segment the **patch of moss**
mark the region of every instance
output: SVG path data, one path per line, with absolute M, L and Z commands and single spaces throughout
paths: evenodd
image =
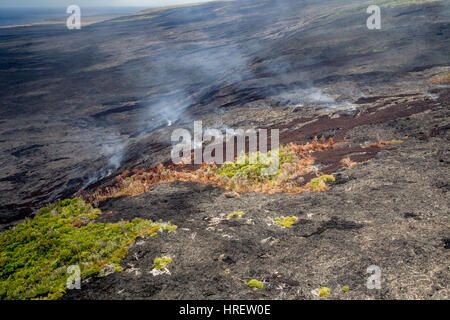
M 160 258 L 158 257 L 154 259 L 154 269 L 160 270 L 161 269 L 165 267 L 169 264 L 172 263 L 172 258 L 168 257 L 164 257 Z
M 65 293 L 67 280 L 70 275 L 67 271 L 68 266 L 79 265 L 81 273 L 81 279 L 99 272 L 107 266 L 115 268 L 115 272 L 121 270 L 119 263 L 127 254 L 129 245 L 139 236 L 155 235 L 158 230 L 168 230 L 174 227 L 170 223 L 163 226 L 148 220 L 136 219 L 132 221 L 109 224 L 94 222 L 102 212 L 77 198 L 64 200 L 40 209 L 36 216 L 4 232 L 0 237 L 0 299 L 58 299 Z
M 265 286 L 264 285 L 262 282 L 255 279 L 253 279 L 249 281 L 248 284 L 249 287 L 254 287 L 260 289 L 261 289 Z
M 293 227 L 291 226 L 298 221 L 298 218 L 294 216 L 290 216 L 292 217 L 288 217 L 281 219 L 283 218 L 275 218 L 274 221 L 275 223 L 287 228 Z
M 322 175 L 321 177 L 315 178 L 311 180 L 311 184 L 313 189 L 317 189 L 320 187 L 320 183 L 323 182 L 329 182 L 327 181 L 333 182 L 335 181 L 335 177 L 331 175 Z
M 330 288 L 326 287 L 322 287 L 319 292 L 319 296 L 322 297 L 326 297 L 330 296 L 331 292 Z
M 262 170 L 270 168 L 270 160 L 272 155 L 279 157 L 279 168 L 282 164 L 291 162 L 295 157 L 295 155 L 291 149 L 287 146 L 282 146 L 277 150 L 273 150 L 263 154 L 259 152 L 242 155 L 237 158 L 235 162 L 226 162 L 216 171 L 220 176 L 224 176 L 228 178 L 240 179 L 244 179 L 251 184 L 257 184 L 266 181 L 274 180 L 281 172 L 279 169 L 275 175 L 264 175 Z M 261 160 L 264 158 L 268 158 L 269 164 Z
M 227 218 L 230 219 L 231 219 L 237 216 L 240 217 L 242 217 L 245 213 L 242 211 L 238 211 L 240 212 L 234 212 L 227 215 Z

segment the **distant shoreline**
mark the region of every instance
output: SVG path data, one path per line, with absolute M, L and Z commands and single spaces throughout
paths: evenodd
M 143 15 L 163 10 L 179 8 L 190 6 L 196 6 L 218 1 L 223 2 L 234 1 L 236 0 L 211 0 L 207 1 L 187 3 L 187 4 L 172 5 L 159 7 L 91 7 L 81 7 L 82 13 L 82 26 L 85 26 L 124 16 Z M 40 17 L 45 20 L 24 23 L 20 23 L 8 25 L 1 25 L 2 21 L 2 17 L 0 14 L 0 29 L 4 29 L 22 27 L 26 27 L 44 25 L 48 25 L 65 24 L 68 15 L 63 7 L 59 8 L 41 8 L 31 7 L 29 8 L 2 8 L 2 10 L 52 10 L 54 15 L 57 11 L 58 18 L 47 16 L 49 17 Z M 91 10 L 90 14 L 83 16 L 83 10 Z M 104 10 L 104 14 L 100 12 L 93 14 L 92 10 Z M 123 10 L 123 12 L 119 11 Z
M 14 25 L 4 26 L 0 26 L 0 29 L 7 29 L 24 27 L 28 27 L 44 25 L 65 25 L 66 21 L 65 19 L 63 20 L 53 20 L 43 21 L 25 24 Z M 95 23 L 99 23 L 105 21 L 116 18 L 127 16 L 127 13 L 122 15 L 100 16 L 98 16 L 86 17 L 81 20 L 82 26 L 87 26 Z
M 66 20 L 69 15 L 64 7 L 58 8 L 33 8 L 9 8 L 3 9 L 0 13 L 0 29 L 44 25 L 65 24 Z M 137 13 L 145 9 L 145 7 L 89 7 L 85 8 L 81 8 L 82 16 L 82 25 L 87 25 L 118 17 L 136 14 Z

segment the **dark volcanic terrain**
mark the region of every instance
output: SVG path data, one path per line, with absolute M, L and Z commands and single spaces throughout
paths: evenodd
M 169 160 L 171 131 L 179 127 L 192 128 L 193 120 L 203 120 L 204 126 L 219 128 L 279 128 L 281 143 L 307 143 L 317 136 L 331 137 L 347 146 L 316 155 L 321 173 L 334 174 L 336 179 L 328 192 L 309 192 L 297 195 L 246 193 L 231 199 L 218 187 L 187 182 L 161 183 L 140 196 L 112 198 L 99 203 L 99 209 L 113 214 L 101 217 L 106 221 L 130 220 L 136 217 L 173 222 L 179 230 L 135 242 L 123 263 L 124 271 L 103 277 L 90 277 L 83 282 L 81 290 L 67 292 L 66 299 L 318 299 L 317 288 L 329 286 L 333 299 L 449 299 L 450 282 L 449 261 L 450 236 L 449 205 L 449 82 L 433 83 L 433 77 L 450 74 L 450 8 L 447 1 L 377 1 L 382 10 L 382 30 L 369 30 L 366 25 L 368 1 L 239 0 L 151 10 L 90 25 L 75 31 L 58 24 L 0 29 L 0 231 L 32 213 L 47 203 L 76 194 L 82 187 L 91 193 L 96 187 L 110 185 L 117 174 L 127 169 L 150 167 Z M 382 290 L 367 290 L 367 266 L 378 265 L 382 273 Z M 170 274 L 154 276 L 150 273 L 155 256 L 171 255 Z M 300 221 L 288 229 L 272 224 L 274 217 L 297 216 Z M 403 140 L 401 144 L 363 149 L 364 144 L 381 140 Z M 254 278 L 266 282 L 263 290 L 250 289 L 244 282 Z M 346 170 L 337 165 L 345 156 L 358 163 Z M 227 221 L 224 217 L 232 211 L 245 211 L 244 217 Z M 349 292 L 342 293 L 341 286 L 349 286 Z
M 349 116 L 334 114 L 325 116 L 336 120 L 330 122 L 336 131 L 344 130 L 343 138 L 350 144 L 350 148 L 339 148 L 318 159 L 324 173 L 331 169 L 337 179 L 326 193 L 310 192 L 298 195 L 246 193 L 231 199 L 224 190 L 210 185 L 182 182 L 157 184 L 150 192 L 138 196 L 113 198 L 99 203 L 99 208 L 105 213 L 103 220 L 109 222 L 139 218 L 170 221 L 178 226 L 177 232 L 139 240 L 132 246 L 126 259 L 121 264 L 125 271 L 102 277 L 92 277 L 84 281 L 82 291 L 73 290 L 66 295 L 65 299 L 319 299 L 318 291 L 323 285 L 332 289 L 332 299 L 449 299 L 450 282 L 449 261 L 449 157 L 449 90 L 443 90 L 435 101 L 421 98 L 391 98 L 393 107 L 384 102 L 368 111 Z M 387 148 L 360 149 L 360 143 L 370 141 L 377 135 L 387 139 L 403 138 L 404 143 Z M 382 289 L 370 290 L 365 286 L 369 275 L 365 270 L 371 265 L 380 266 L 382 274 Z M 170 274 L 154 276 L 151 272 L 154 257 L 171 256 L 174 262 L 169 266 Z M 291 130 L 290 140 L 302 139 L 311 134 L 329 131 L 304 125 L 296 130 Z M 355 161 L 364 161 L 349 169 L 333 169 L 333 158 L 341 159 L 348 155 Z M 296 216 L 300 221 L 289 229 L 274 225 L 272 220 L 281 216 Z M 253 278 L 266 282 L 263 290 L 248 288 L 246 282 Z M 242 218 L 226 219 L 227 214 L 237 211 L 246 212 Z M 352 288 L 346 293 L 341 292 L 343 285 Z M 296 114 L 291 110 L 283 109 L 283 113 Z M 404 110 L 400 115 L 390 108 Z M 318 122 L 327 122 L 320 115 Z

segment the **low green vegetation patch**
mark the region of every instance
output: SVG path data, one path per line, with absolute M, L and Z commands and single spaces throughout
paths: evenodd
M 275 224 L 278 224 L 284 227 L 289 228 L 298 221 L 298 218 L 294 216 L 290 216 L 292 217 L 280 218 L 275 218 L 274 220 Z
M 254 287 L 260 289 L 262 289 L 264 286 L 263 282 L 259 281 L 255 279 L 253 279 L 249 281 L 248 284 L 249 287 Z
M 163 224 L 141 219 L 111 224 L 95 222 L 101 211 L 77 198 L 61 201 L 40 209 L 36 216 L 16 226 L 0 235 L 0 299 L 58 299 L 66 292 L 66 283 L 69 276 L 68 267 L 75 265 L 79 267 L 81 279 L 93 274 L 98 273 L 106 267 L 114 267 L 115 271 L 121 271 L 119 263 L 127 254 L 129 245 L 133 243 L 138 236 L 156 235 L 157 230 L 173 230 L 177 227 L 169 223 Z
M 295 157 L 295 155 L 291 149 L 287 146 L 282 146 L 277 150 L 273 150 L 263 154 L 259 152 L 242 155 L 237 158 L 235 162 L 225 162 L 216 172 L 221 176 L 236 179 L 244 179 L 251 184 L 256 184 L 272 180 L 278 176 L 281 172 L 279 169 L 276 175 L 265 175 L 263 170 L 269 168 L 271 164 L 270 161 L 272 156 L 279 156 L 279 166 L 281 167 L 283 164 L 292 162 Z
M 325 182 L 333 182 L 335 181 L 335 177 L 331 175 L 322 175 L 321 177 L 315 178 L 311 180 L 311 184 L 313 189 L 320 189 Z
M 169 264 L 172 263 L 172 258 L 168 257 L 164 257 L 160 258 L 158 257 L 154 259 L 154 268 L 158 270 L 159 270 L 165 267 Z
M 322 287 L 319 292 L 319 296 L 322 297 L 326 297 L 330 296 L 331 292 L 330 288 L 326 287 Z

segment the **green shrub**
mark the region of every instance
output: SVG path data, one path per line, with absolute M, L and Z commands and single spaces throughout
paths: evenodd
M 160 269 L 164 268 L 167 265 L 171 263 L 172 263 L 172 259 L 169 257 L 164 257 L 160 258 L 158 257 L 154 259 L 154 268 L 159 270 Z
M 298 221 L 298 218 L 294 216 L 290 217 L 288 217 L 281 219 L 283 218 L 275 218 L 274 221 L 275 223 L 287 228 L 293 227 L 291 226 Z
M 253 279 L 249 281 L 248 284 L 249 287 L 255 287 L 259 289 L 261 289 L 265 286 L 264 285 L 262 282 L 255 279 Z
M 311 180 L 311 184 L 313 189 L 317 189 L 320 187 L 320 183 L 322 182 L 326 182 L 328 181 L 333 182 L 335 181 L 335 177 L 331 175 L 322 175 L 321 177 L 315 178 Z
M 266 181 L 270 181 L 277 177 L 281 172 L 279 169 L 276 175 L 264 175 L 262 170 L 270 167 L 270 163 L 261 162 L 262 156 L 267 157 L 268 161 L 270 161 L 272 155 L 279 157 L 279 166 L 285 163 L 291 162 L 295 157 L 295 155 L 289 147 L 280 147 L 279 150 L 270 151 L 266 154 L 261 154 L 259 151 L 255 153 L 242 155 L 237 158 L 235 162 L 225 162 L 221 167 L 217 169 L 217 173 L 221 176 L 234 179 L 244 179 L 251 184 L 257 184 Z
M 116 271 L 121 271 L 119 263 L 126 255 L 128 246 L 139 236 L 156 235 L 156 231 L 162 229 L 167 230 L 175 227 L 169 224 L 163 225 L 147 220 L 135 219 L 133 221 L 110 224 L 102 223 L 95 223 L 95 219 L 101 214 L 101 210 L 95 209 L 78 198 L 61 201 L 41 209 L 34 218 L 29 219 L 0 235 L 0 299 L 32 299 L 37 298 L 56 299 L 62 296 L 66 289 L 66 282 L 68 277 L 67 268 L 71 265 L 79 265 L 81 272 L 81 278 L 99 272 L 106 266 L 114 266 Z
M 331 293 L 331 292 L 330 288 L 326 287 L 322 287 L 319 292 L 319 296 L 322 297 L 328 297 Z

